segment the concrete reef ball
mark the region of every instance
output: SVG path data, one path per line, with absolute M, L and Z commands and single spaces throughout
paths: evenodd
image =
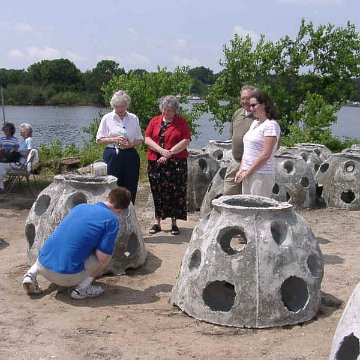
M 28 246 L 28 250 L 27 257 L 29 265 L 34 263 L 44 242 L 73 207 L 82 203 L 95 203 L 99 201 L 104 201 L 108 193 L 113 189 L 117 187 L 117 179 L 112 176 L 68 175 L 56 175 L 52 183 L 39 194 L 30 211 L 25 224 L 25 233 Z M 110 272 L 114 274 L 123 274 L 127 268 L 136 268 L 142 265 L 146 259 L 146 252 L 144 242 L 134 209 L 131 203 L 129 207 L 119 218 L 120 224 L 120 228 L 113 257 L 104 272 Z
M 326 204 L 328 206 L 353 210 L 360 210 L 360 153 L 353 152 L 334 154 L 321 165 L 316 175 L 316 181 L 319 188 L 322 188 L 322 197 Z
M 232 155 L 231 151 L 232 147 L 232 141 L 230 140 L 223 141 L 215 140 L 209 140 L 208 144 L 206 146 L 203 150 L 204 152 L 208 153 L 214 157 L 220 164 L 221 165 L 224 161 L 228 163 L 231 159 Z
M 212 204 L 212 200 L 216 199 L 223 195 L 224 185 L 224 180 L 227 168 L 226 166 L 223 166 L 219 168 L 219 169 L 216 173 L 209 186 L 204 197 L 200 210 L 200 217 L 204 217 L 210 213 L 213 207 Z
M 305 143 L 295 144 L 293 147 L 281 147 L 276 151 L 276 155 L 282 156 L 291 155 L 295 155 L 300 157 L 307 163 L 311 170 L 314 176 L 323 162 L 331 156 L 332 152 L 325 146 L 321 144 Z
M 286 201 L 288 202 L 298 209 L 305 208 L 315 208 L 317 204 L 317 200 L 316 185 L 314 176 L 310 166 L 306 163 L 300 155 L 282 155 L 276 154 L 274 159 L 275 163 L 275 184 L 273 188 L 271 197 L 279 201 Z
M 213 156 L 208 153 L 203 152 L 199 150 L 191 149 L 189 150 L 188 165 L 187 200 L 187 211 L 196 211 L 200 209 L 202 202 L 208 187 L 212 180 L 215 174 L 218 170 L 220 166 Z
M 329 360 L 355 360 L 360 358 L 360 348 L 359 344 L 360 334 L 360 284 L 358 284 L 348 301 L 336 330 L 333 341 Z
M 317 313 L 321 300 L 320 287 L 323 275 L 323 258 L 317 241 L 306 221 L 295 212 L 290 204 L 276 201 L 272 199 L 258 196 L 237 195 L 221 197 L 213 201 L 213 209 L 209 216 L 200 220 L 194 230 L 187 250 L 184 257 L 179 275 L 172 291 L 171 302 L 191 316 L 207 322 L 234 327 L 263 328 L 300 323 L 312 319 Z

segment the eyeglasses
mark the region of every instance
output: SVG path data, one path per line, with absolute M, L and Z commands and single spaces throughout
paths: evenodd
M 250 104 L 249 107 L 251 108 L 255 108 L 259 103 L 254 103 L 256 104 Z

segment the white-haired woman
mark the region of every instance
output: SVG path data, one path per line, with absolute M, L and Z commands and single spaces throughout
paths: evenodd
M 120 89 L 112 95 L 110 102 L 113 111 L 104 115 L 100 122 L 96 137 L 97 143 L 106 145 L 103 155 L 103 159 L 107 164 L 107 174 L 112 175 L 116 177 L 118 186 L 126 187 L 130 192 L 132 197 L 132 202 L 135 203 L 136 196 L 139 177 L 140 163 L 140 158 L 135 148 L 142 143 L 143 139 L 138 117 L 134 114 L 127 111 L 131 100 L 130 96 Z
M 179 100 L 174 96 L 164 96 L 160 101 L 160 108 L 161 114 L 151 119 L 145 132 L 145 143 L 148 147 L 148 174 L 150 186 L 154 201 L 156 222 L 149 231 L 150 235 L 161 231 L 161 219 L 172 218 L 171 234 L 175 235 L 179 234 L 179 230 L 177 226 L 177 219 L 183 220 L 187 220 L 187 203 L 186 199 L 187 181 L 187 159 L 188 155 L 187 148 L 191 140 L 191 134 L 189 126 L 186 119 L 177 114 L 179 107 Z
M 32 136 L 33 130 L 31 125 L 27 123 L 22 123 L 19 127 L 20 133 L 24 140 L 20 144 L 17 150 L 13 150 L 19 153 L 19 158 L 17 162 L 5 163 L 0 163 L 0 192 L 2 192 L 4 188 L 4 178 L 8 170 L 12 168 L 19 168 L 26 163 L 28 155 L 29 155 L 30 151 L 34 146 Z

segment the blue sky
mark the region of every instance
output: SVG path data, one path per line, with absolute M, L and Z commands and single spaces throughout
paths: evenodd
M 360 30 L 360 0 L 261 0 L 253 1 L 231 0 L 216 1 L 210 0 L 86 0 L 63 0 L 54 2 L 50 0 L 26 0 L 10 1 L 0 0 L 0 68 L 13 69 L 25 69 L 31 64 L 46 59 L 66 58 L 72 61 L 82 71 L 94 68 L 98 61 L 106 59 L 114 60 L 127 70 L 139 68 L 154 70 L 159 66 L 172 70 L 177 65 L 204 66 L 216 72 L 220 71 L 219 61 L 223 56 L 223 45 L 228 44 L 236 32 L 242 35 L 250 34 L 255 41 L 262 33 L 269 40 L 276 40 L 286 35 L 294 38 L 300 26 L 301 18 L 305 18 L 307 22 L 312 21 L 315 25 L 332 23 L 337 26 L 345 26 L 348 20 Z

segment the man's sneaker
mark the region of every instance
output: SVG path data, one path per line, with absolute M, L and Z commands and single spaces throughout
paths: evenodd
M 28 295 L 34 295 L 39 294 L 43 291 L 42 290 L 38 284 L 38 283 L 35 277 L 28 273 L 26 273 L 23 278 L 23 287 Z
M 84 289 L 80 289 L 78 288 L 73 289 L 70 295 L 73 299 L 84 299 L 90 297 L 96 297 L 100 295 L 104 292 L 103 288 L 99 286 L 90 285 Z

